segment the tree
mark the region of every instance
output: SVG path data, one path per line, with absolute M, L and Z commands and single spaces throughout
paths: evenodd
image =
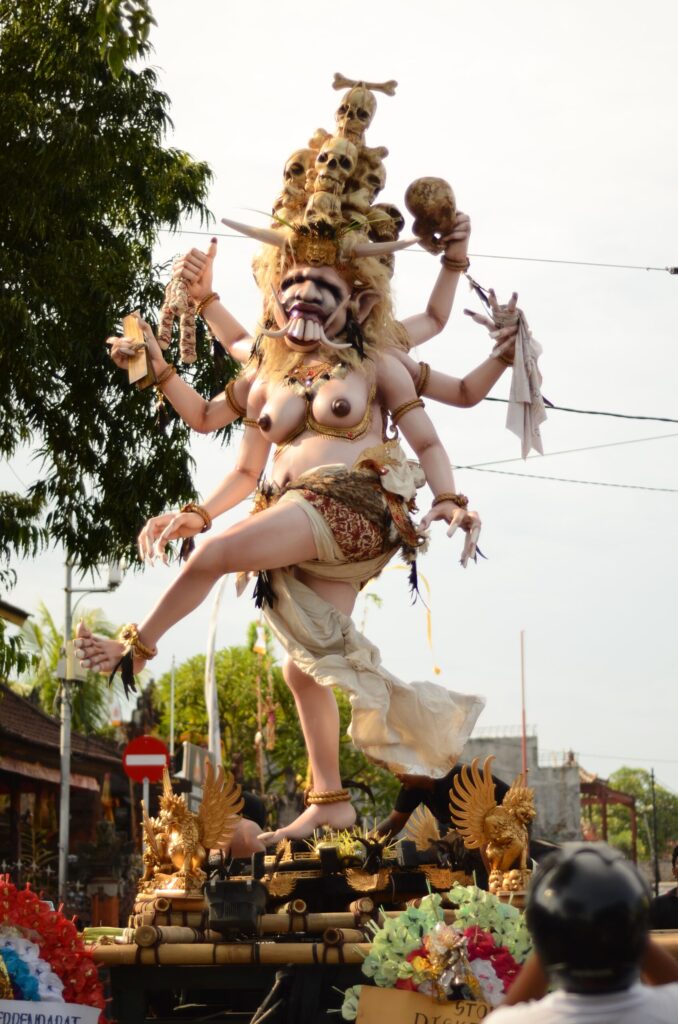
M 46 606 L 41 603 L 36 616 L 31 618 L 23 627 L 24 646 L 28 654 L 33 656 L 33 668 L 27 671 L 13 686 L 25 695 L 33 697 L 44 711 L 54 715 L 59 686 L 57 667 L 63 644 L 63 635 Z M 72 726 L 75 731 L 85 735 L 109 733 L 111 691 L 104 683 L 100 674 L 88 671 L 85 679 L 74 684 L 72 688 Z M 110 636 L 114 635 L 114 627 L 103 618 L 100 609 L 81 611 L 80 616 L 91 630 L 101 635 Z M 115 685 L 121 688 L 121 683 L 117 680 Z
M 187 428 L 174 418 L 165 435 L 156 430 L 153 389 L 140 393 L 109 363 L 103 342 L 125 312 L 138 307 L 149 319 L 162 294 L 151 253 L 160 228 L 176 228 L 185 213 L 209 218 L 205 201 L 211 173 L 206 164 L 162 143 L 169 122 L 169 98 L 157 88 L 157 76 L 150 66 L 124 66 L 125 58 L 149 56 L 147 0 L 0 0 L 0 188 L 3 198 L 0 227 L 0 455 L 9 458 L 22 446 L 32 445 L 42 462 L 41 478 L 24 494 L 0 493 L 0 566 L 9 566 L 11 556 L 59 542 L 84 570 L 130 552 L 142 521 L 169 505 L 193 498 Z M 190 376 L 200 392 L 208 396 L 215 384 L 204 333 L 199 333 L 199 360 Z
M 638 858 L 643 861 L 653 857 L 653 821 L 651 772 L 647 770 L 625 766 L 612 773 L 608 780 L 610 787 L 635 797 L 638 826 Z M 655 782 L 655 796 L 657 815 L 657 847 L 660 858 L 667 854 L 678 841 L 678 796 Z M 607 810 L 608 828 L 608 842 L 630 857 L 632 851 L 630 810 L 622 805 L 609 805 Z M 601 834 L 601 813 L 599 807 L 593 807 L 591 819 L 597 834 Z
M 269 670 L 272 682 L 276 707 L 275 749 L 267 753 L 266 790 L 282 792 L 284 784 L 283 772 L 289 765 L 300 778 L 306 778 L 307 756 L 293 698 L 270 651 L 261 659 L 252 649 L 255 626 L 252 626 L 248 646 L 235 646 L 216 651 L 215 662 L 220 718 L 226 763 L 236 753 L 243 753 L 245 778 L 256 784 L 259 776 L 255 743 L 257 728 L 257 676 L 260 676 L 265 697 Z M 345 695 L 337 693 L 341 722 L 340 766 L 343 780 L 352 780 L 365 788 L 360 808 L 370 817 L 381 816 L 392 808 L 398 785 L 397 780 L 387 772 L 375 766 L 353 747 L 346 733 L 350 717 L 350 706 Z M 205 656 L 197 655 L 175 669 L 175 720 L 177 737 L 199 744 L 207 745 L 207 716 L 204 699 Z M 160 731 L 165 737 L 169 732 L 169 702 L 170 676 L 168 672 L 156 682 L 155 700 L 161 716 Z

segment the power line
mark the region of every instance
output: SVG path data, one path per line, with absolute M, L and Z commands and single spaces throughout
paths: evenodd
M 623 269 L 666 272 L 672 275 L 678 275 L 678 267 L 664 267 L 637 265 L 616 264 L 590 261 L 583 261 L 548 258 L 469 253 L 470 257 L 477 259 L 490 259 L 531 262 L 617 269 Z M 168 229 L 160 229 L 163 233 L 174 234 L 190 234 L 199 236 L 233 238 L 243 239 L 243 236 L 237 233 L 227 232 L 207 231 L 179 228 L 174 230 Z M 409 254 L 424 254 L 419 250 L 404 250 Z
M 653 487 L 642 485 L 634 485 L 585 480 L 570 478 L 564 478 L 537 474 L 519 473 L 521 472 L 476 467 L 463 467 L 475 471 L 520 477 L 525 477 L 529 479 L 547 480 L 557 482 L 563 482 L 583 485 L 654 492 L 673 493 L 678 493 L 678 488 L 671 488 Z
M 549 456 L 584 452 L 601 449 L 632 444 L 640 443 L 662 439 L 678 437 L 678 433 L 672 433 L 672 434 L 632 439 L 587 446 L 564 450 L 561 450 L 534 455 L 529 455 L 527 459 L 541 459 Z M 494 465 L 526 461 L 519 457 L 512 458 L 465 465 L 454 465 L 453 469 L 474 469 Z
M 606 755 L 598 753 L 587 753 L 577 751 L 577 757 L 588 757 L 601 759 L 616 760 L 624 761 L 629 759 L 628 755 Z M 678 764 L 678 759 L 655 758 L 639 757 L 634 757 L 629 760 L 651 763 Z
M 474 258 L 479 258 L 503 260 L 572 265 L 576 266 L 653 271 L 667 272 L 671 275 L 678 275 L 678 267 L 662 267 L 639 265 L 616 264 L 600 262 L 571 260 L 550 258 L 481 254 L 468 254 Z
M 624 419 L 642 421 L 674 423 L 678 423 L 678 419 L 665 417 L 637 415 L 633 414 L 625 414 L 593 410 L 589 410 L 558 406 L 548 403 L 546 407 L 548 411 L 554 410 L 586 415 L 601 416 Z M 503 404 L 508 404 L 508 399 L 485 396 L 484 401 L 495 402 Z

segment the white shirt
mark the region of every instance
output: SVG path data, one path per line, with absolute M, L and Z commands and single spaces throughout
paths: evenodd
M 508 1007 L 498 1007 L 488 1019 L 493 1024 L 678 1024 L 678 982 L 655 987 L 637 983 L 624 991 L 592 996 L 558 990 L 539 1000 Z

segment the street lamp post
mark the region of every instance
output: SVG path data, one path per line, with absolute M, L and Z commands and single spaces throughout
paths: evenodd
M 71 635 L 72 629 L 73 611 L 83 596 L 90 593 L 109 593 L 120 585 L 122 575 L 120 565 L 113 562 L 109 567 L 108 583 L 106 587 L 81 588 L 72 586 L 72 574 L 73 564 L 68 556 L 65 563 L 65 608 L 64 647 L 58 669 L 60 685 L 59 692 L 60 714 L 60 770 L 61 776 L 58 855 L 58 901 L 65 904 L 67 892 L 68 858 L 70 823 L 71 728 L 71 689 L 74 682 L 84 679 L 86 675 L 76 663 Z M 72 606 L 70 597 L 74 592 L 81 595 Z

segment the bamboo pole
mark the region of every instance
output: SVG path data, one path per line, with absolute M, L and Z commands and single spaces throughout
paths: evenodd
M 196 966 L 272 964 L 360 964 L 371 949 L 370 943 L 351 944 L 342 948 L 325 946 L 321 943 L 285 943 L 260 942 L 256 943 L 233 943 L 161 944 L 152 948 L 141 948 L 135 944 L 123 945 L 95 945 L 91 951 L 96 963 L 105 966 Z

